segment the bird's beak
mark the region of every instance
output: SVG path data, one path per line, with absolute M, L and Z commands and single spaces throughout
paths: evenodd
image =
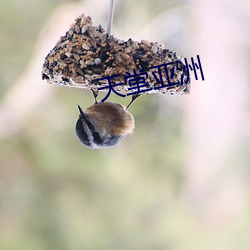
M 80 114 L 80 118 L 86 118 L 85 114 L 79 105 L 78 104 L 78 109 Z

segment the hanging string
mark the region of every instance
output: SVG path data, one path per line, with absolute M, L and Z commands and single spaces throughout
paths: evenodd
M 112 25 L 113 21 L 114 10 L 115 4 L 115 0 L 110 0 L 110 4 L 109 8 L 108 17 L 107 32 L 109 34 L 111 34 Z

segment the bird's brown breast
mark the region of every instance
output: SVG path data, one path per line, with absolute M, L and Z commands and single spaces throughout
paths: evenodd
M 112 135 L 125 135 L 129 134 L 133 131 L 134 127 L 134 119 L 132 115 L 127 111 L 125 109 L 122 105 L 115 103 L 108 102 L 104 102 L 102 103 L 98 103 L 93 105 L 88 108 L 87 107 L 86 113 L 91 121 L 99 132 L 105 130 Z

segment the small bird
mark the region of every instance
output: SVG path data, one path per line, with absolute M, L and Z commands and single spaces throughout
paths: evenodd
M 96 99 L 97 94 L 92 91 L 94 95 L 95 99 L 95 103 L 91 106 L 87 108 L 85 112 L 82 109 L 78 104 L 78 107 L 80 114 L 76 124 L 76 133 L 81 142 L 87 147 L 92 149 L 105 148 L 110 148 L 118 145 L 121 140 L 127 135 L 133 132 L 134 126 L 134 119 L 131 113 L 128 112 L 126 108 L 122 105 L 117 103 L 107 102 L 97 102 Z

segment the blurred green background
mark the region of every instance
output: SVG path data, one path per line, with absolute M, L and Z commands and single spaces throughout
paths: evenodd
M 82 146 L 75 135 L 74 127 L 78 115 L 77 104 L 86 107 L 93 103 L 92 94 L 84 90 L 53 86 L 41 81 L 41 70 L 43 59 L 58 39 L 80 13 L 91 15 L 95 24 L 102 24 L 105 28 L 109 1 L 15 0 L 11 1 L 1 0 L 0 5 L 0 194 L 0 250 L 104 250 L 108 249 L 179 250 L 197 249 L 230 250 L 238 249 L 245 250 L 250 249 L 250 188 L 249 184 L 250 150 L 250 138 L 249 64 L 250 4 L 246 1 L 195 1 L 166 1 L 140 0 L 116 1 L 113 34 L 122 38 L 150 39 L 164 43 L 167 48 L 173 49 L 189 59 L 200 55 L 206 81 L 196 81 L 192 75 L 192 93 L 187 96 L 170 96 L 146 95 L 138 99 L 129 111 L 135 116 L 136 126 L 135 133 L 129 136 L 115 149 L 91 150 Z M 130 100 L 113 95 L 108 99 L 126 105 Z

